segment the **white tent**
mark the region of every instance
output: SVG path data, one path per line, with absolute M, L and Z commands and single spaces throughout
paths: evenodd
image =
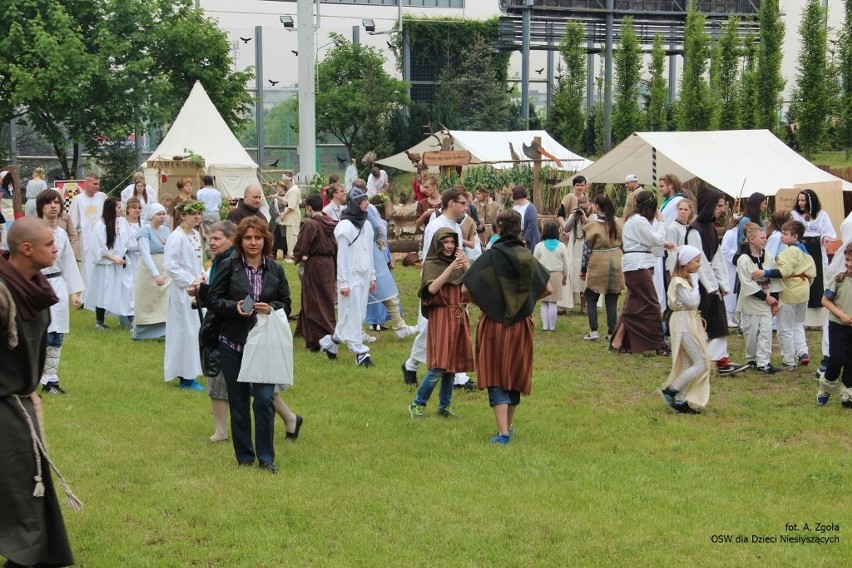
M 158 169 L 150 166 L 159 161 L 170 161 L 176 156 L 183 156 L 190 150 L 204 158 L 206 174 L 213 176 L 216 181 L 216 187 L 222 192 L 224 197 L 242 197 L 246 186 L 259 183 L 257 172 L 258 165 L 253 161 L 229 128 L 213 104 L 200 82 L 196 81 L 190 94 L 164 139 L 143 166 L 147 182 L 154 187 L 159 187 Z M 173 186 L 176 181 L 170 179 L 169 184 Z M 173 188 L 169 193 L 175 193 L 177 188 Z
M 488 164 L 500 169 L 512 167 L 514 162 L 510 150 L 510 143 L 519 157 L 523 160 L 529 159 L 523 154 L 523 145 L 531 145 L 535 137 L 541 137 L 541 147 L 563 162 L 562 170 L 574 172 L 590 166 L 592 162 L 572 152 L 561 145 L 544 130 L 516 131 L 511 132 L 467 131 L 452 130 L 450 133 L 454 139 L 453 150 L 468 150 L 472 156 L 471 165 Z M 441 149 L 441 142 L 449 136 L 445 130 L 428 137 L 407 151 L 414 153 L 436 152 Z M 414 167 L 406 154 L 402 152 L 378 161 L 378 164 L 414 173 Z M 556 167 L 554 163 L 544 157 L 543 164 Z
M 642 184 L 649 186 L 653 183 L 652 174 L 655 165 L 657 176 L 672 172 L 684 182 L 697 177 L 735 198 L 759 192 L 769 196 L 775 195 L 779 189 L 805 186 L 811 184 L 840 181 L 844 191 L 852 191 L 852 184 L 820 169 L 791 149 L 768 130 L 745 130 L 737 131 L 675 132 L 638 132 L 633 134 L 593 164 L 578 173 L 592 182 L 609 183 L 623 183 L 626 175 L 635 173 Z M 569 179 L 559 185 L 570 185 Z

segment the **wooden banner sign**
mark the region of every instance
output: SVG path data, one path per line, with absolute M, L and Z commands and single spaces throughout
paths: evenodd
M 453 150 L 451 151 L 425 152 L 422 157 L 423 163 L 427 166 L 461 166 L 468 165 L 471 161 L 472 157 L 470 152 L 465 150 Z
M 813 189 L 820 201 L 822 209 L 826 211 L 836 232 L 840 235 L 839 228 L 845 217 L 842 183 L 838 181 L 815 182 L 804 184 L 794 184 L 794 188 L 783 188 L 778 190 L 775 196 L 775 210 L 792 210 L 799 192 L 807 188 Z

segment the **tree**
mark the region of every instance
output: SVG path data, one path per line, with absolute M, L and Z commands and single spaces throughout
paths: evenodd
M 709 53 L 709 38 L 705 30 L 705 16 L 690 5 L 684 33 L 684 67 L 681 82 L 681 89 L 680 98 L 677 109 L 677 122 L 679 130 L 688 131 L 708 130 L 711 125 L 714 104 L 711 99 L 709 88 L 704 76 L 706 70 Z
M 740 109 L 741 129 L 758 129 L 757 88 L 757 69 L 758 49 L 755 37 L 750 33 L 745 39 L 743 45 L 744 54 L 739 93 L 740 97 Z
M 565 30 L 565 34 L 560 42 L 559 50 L 564 64 L 562 75 L 558 80 L 553 99 L 553 104 L 547 119 L 548 131 L 562 144 L 568 148 L 581 148 L 585 126 L 585 110 L 584 106 L 586 73 L 586 50 L 583 44 L 585 35 L 583 25 L 577 22 L 567 22 Z
M 722 89 L 720 83 L 721 53 L 721 49 L 719 41 L 712 41 L 710 48 L 709 69 L 708 73 L 709 101 L 711 104 L 711 114 L 708 127 L 708 130 L 717 130 L 719 121 L 720 107 L 719 103 Z
M 408 103 L 405 82 L 389 77 L 383 66 L 384 60 L 376 49 L 360 44 L 353 44 L 338 34 L 331 34 L 333 46 L 317 68 L 318 89 L 316 103 L 317 128 L 330 134 L 345 145 L 350 156 L 355 155 L 354 148 L 362 138 L 370 149 L 381 153 L 375 142 L 388 143 L 383 137 L 394 110 Z
M 641 130 L 643 121 L 642 113 L 639 103 L 641 87 L 641 73 L 642 53 L 641 46 L 633 29 L 633 18 L 629 16 L 622 19 L 621 39 L 613 55 L 616 78 L 615 87 L 616 89 L 612 120 L 613 137 L 617 143 L 624 140 L 634 132 Z
M 739 60 L 740 54 L 738 33 L 739 21 L 736 16 L 731 16 L 723 28 L 718 42 L 719 48 L 719 87 L 718 91 L 719 103 L 719 117 L 718 128 L 725 130 L 735 130 L 741 128 L 741 113 L 740 106 L 741 102 L 740 89 L 737 82 L 739 71 Z
M 808 0 L 803 12 L 799 30 L 802 40 L 797 68 L 796 85 L 797 113 L 795 117 L 798 127 L 798 141 L 803 152 L 807 155 L 811 155 L 819 149 L 824 141 L 828 125 L 828 115 L 829 107 L 827 77 L 828 73 L 827 60 L 827 34 L 825 18 L 825 11 L 822 7 L 820 0 Z
M 263 113 L 263 123 L 265 143 L 268 146 L 296 146 L 298 142 L 298 102 L 296 97 L 291 97 Z M 296 155 L 294 150 L 268 150 L 265 154 L 267 160 L 272 161 L 279 159 L 278 167 L 287 169 L 295 167 L 294 162 Z M 255 120 L 250 120 L 239 136 L 239 142 L 245 147 L 257 147 L 257 129 Z M 317 142 L 323 142 L 318 138 Z
M 649 98 L 646 118 L 647 130 L 652 131 L 665 131 L 667 127 L 667 116 L 666 109 L 668 97 L 668 88 L 665 74 L 665 52 L 663 34 L 657 33 L 654 37 L 649 68 L 650 79 L 648 83 Z
M 449 66 L 444 69 L 438 90 L 436 104 L 452 110 L 453 114 L 445 124 L 452 128 L 467 130 L 499 131 L 515 129 L 520 126 L 520 112 L 512 113 L 512 99 L 506 91 L 506 82 L 501 80 L 501 70 L 497 69 L 492 60 L 490 43 L 479 37 L 464 54 L 461 54 L 457 67 Z
M 145 114 L 147 119 L 158 126 L 173 121 L 190 92 L 196 80 L 201 82 L 214 105 L 230 128 L 239 131 L 246 126 L 245 116 L 254 102 L 245 89 L 246 84 L 254 78 L 253 70 L 238 72 L 232 70 L 233 62 L 230 41 L 226 32 L 218 27 L 216 21 L 206 17 L 203 9 L 195 8 L 195 0 L 157 0 L 151 7 L 155 24 L 142 40 L 149 42 L 150 52 L 157 54 L 148 72 L 152 79 L 149 111 Z M 129 0 L 112 0 L 119 4 Z
M 845 0 L 845 16 L 839 39 L 839 58 L 838 65 L 841 71 L 841 80 L 840 103 L 838 115 L 838 143 L 846 150 L 847 160 L 852 152 L 852 0 Z
M 77 171 L 82 147 L 94 152 L 111 140 L 118 142 L 148 123 L 156 126 L 172 120 L 197 79 L 201 80 L 218 109 L 232 127 L 238 125 L 251 97 L 244 92 L 244 85 L 252 74 L 232 72 L 228 36 L 190 0 L 29 0 L 12 3 L 0 13 L 0 29 L 10 30 L 0 37 L 0 60 L 4 61 L 0 74 L 0 118 L 5 121 L 15 116 L 30 125 L 50 142 L 68 177 Z M 67 157 L 69 144 L 72 152 L 71 163 Z
M 780 97 L 785 85 L 781 72 L 785 27 L 780 13 L 779 0 L 761 0 L 759 11 L 760 43 L 760 52 L 757 62 L 756 97 L 757 127 L 776 131 L 779 123 L 778 112 Z

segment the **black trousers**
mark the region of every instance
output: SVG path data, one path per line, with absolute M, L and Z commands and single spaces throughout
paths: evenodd
M 852 344 L 852 326 L 848 326 L 831 321 L 829 321 L 828 329 L 830 358 L 825 373 L 825 378 L 830 381 L 835 381 L 840 377 L 845 387 L 852 388 Z

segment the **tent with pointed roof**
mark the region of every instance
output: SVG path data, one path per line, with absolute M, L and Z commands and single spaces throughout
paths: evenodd
M 191 168 L 186 160 L 175 160 L 174 157 L 185 157 L 190 150 L 204 159 L 203 173 L 214 177 L 216 188 L 220 190 L 225 198 L 241 198 L 247 185 L 259 183 L 257 172 L 258 166 L 244 149 L 213 104 L 200 82 L 196 81 L 188 97 L 164 139 L 143 166 L 147 183 L 159 188 L 162 173 L 170 177 L 167 183 L 168 193 L 176 193 L 176 176 L 189 174 L 192 178 L 200 175 L 198 168 Z

